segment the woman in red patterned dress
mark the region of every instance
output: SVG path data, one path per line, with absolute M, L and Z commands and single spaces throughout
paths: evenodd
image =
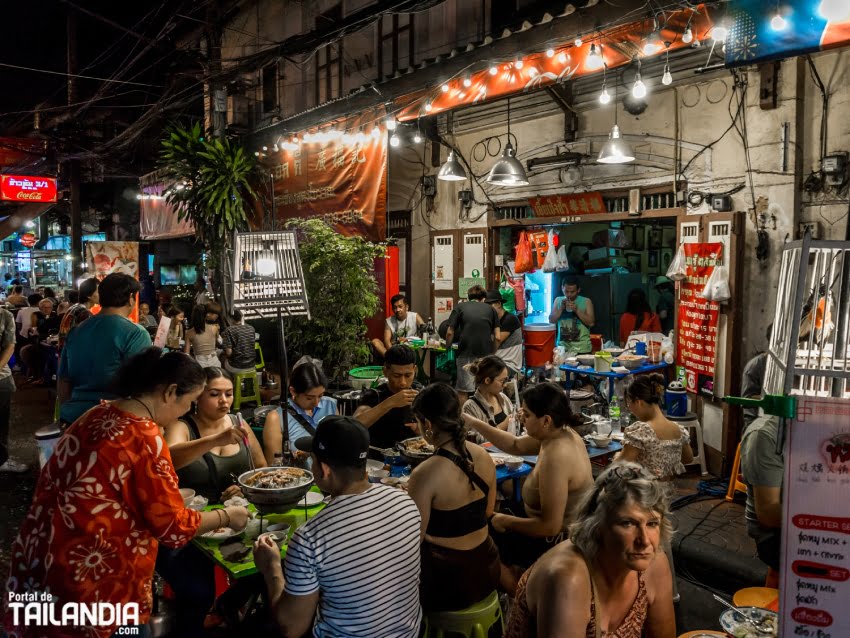
M 101 404 L 89 410 L 65 432 L 41 474 L 31 507 L 12 546 L 12 565 L 7 587 L 10 594 L 35 594 L 40 602 L 47 593 L 52 597 L 57 618 L 67 603 L 138 604 L 138 624 L 146 625 L 151 611 L 151 586 L 158 543 L 175 548 L 187 544 L 195 535 L 221 527 L 244 528 L 249 515 L 245 508 L 237 507 L 201 513 L 185 508 L 178 489 L 178 481 L 160 428 L 186 413 L 205 385 L 203 370 L 190 356 L 150 348 L 125 362 L 115 380 L 119 395 L 127 398 Z M 26 623 L 22 609 L 15 610 L 8 604 L 4 623 L 9 636 L 83 636 L 107 638 L 119 629 L 120 618 L 110 625 L 60 626 Z M 136 635 L 143 635 L 146 627 L 140 626 Z
M 548 551 L 520 578 L 513 608 L 505 638 L 529 638 L 553 636 L 568 638 L 676 638 L 676 630 L 672 596 L 672 576 L 666 556 L 659 546 L 671 534 L 667 517 L 666 491 L 651 474 L 636 463 L 616 463 L 601 474 L 581 505 L 576 522 L 570 527 L 570 538 Z

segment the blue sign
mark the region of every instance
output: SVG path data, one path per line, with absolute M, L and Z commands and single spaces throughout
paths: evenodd
M 794 2 L 766 2 L 762 0 L 731 0 L 728 13 L 729 29 L 725 57 L 727 66 L 740 66 L 776 59 L 792 57 L 850 44 L 850 0 L 798 0 Z

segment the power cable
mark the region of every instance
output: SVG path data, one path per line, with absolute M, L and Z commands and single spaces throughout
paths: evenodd
M 162 88 L 163 85 L 126 81 L 114 80 L 107 78 L 78 74 L 70 74 L 66 72 L 60 72 L 44 69 L 40 69 L 18 65 L 9 64 L 0 62 L 0 67 L 4 67 L 14 69 L 62 76 L 83 79 L 93 80 L 112 83 L 151 87 L 158 88 Z

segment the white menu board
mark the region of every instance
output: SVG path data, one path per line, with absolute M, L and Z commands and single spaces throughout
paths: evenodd
M 780 635 L 789 637 L 850 638 L 850 399 L 799 397 L 797 417 L 791 424 L 786 450 L 785 467 L 780 596 Z

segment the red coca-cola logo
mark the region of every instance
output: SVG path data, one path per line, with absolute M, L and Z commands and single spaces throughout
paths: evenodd
M 791 616 L 794 621 L 800 623 L 820 627 L 825 627 L 830 626 L 833 622 L 833 618 L 828 612 L 821 610 L 804 607 L 798 607 L 792 611 Z
M 34 246 L 37 242 L 37 237 L 32 233 L 25 233 L 20 236 L 19 240 L 22 245 L 30 248 Z

